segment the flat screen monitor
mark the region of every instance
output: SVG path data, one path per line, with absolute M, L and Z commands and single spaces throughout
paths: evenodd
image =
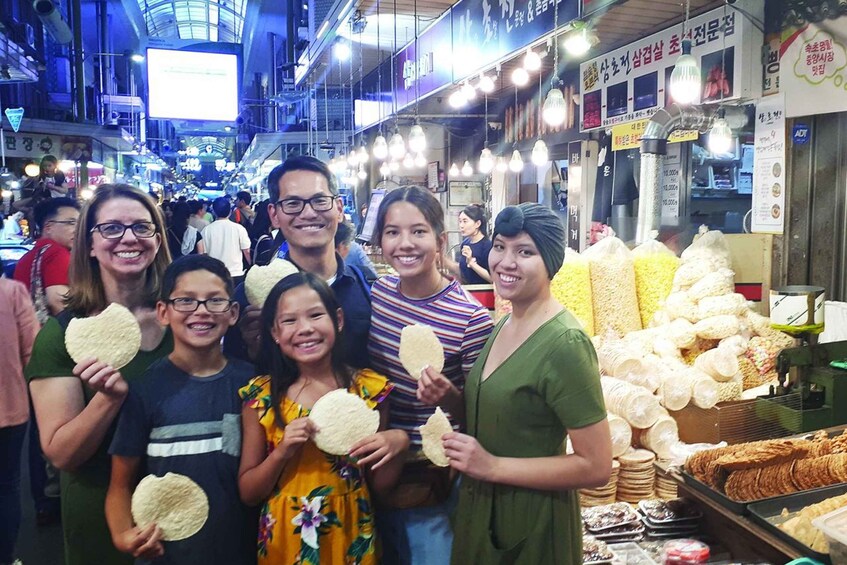
M 151 118 L 164 119 L 210 121 L 235 121 L 239 112 L 238 94 L 239 74 L 238 56 L 233 54 L 157 49 L 147 49 L 148 99 L 148 113 Z

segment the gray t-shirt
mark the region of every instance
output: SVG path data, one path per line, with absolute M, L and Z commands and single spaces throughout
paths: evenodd
M 241 503 L 238 491 L 238 469 L 241 449 L 240 402 L 238 390 L 254 376 L 253 366 L 242 361 L 230 360 L 221 373 L 208 377 L 194 377 L 181 370 L 166 357 L 151 365 L 143 378 L 131 384 L 129 394 L 123 406 L 109 454 L 143 458 L 142 476 L 149 474 L 160 476 L 172 472 L 188 476 L 204 490 L 209 500 L 209 517 L 199 532 L 188 539 L 165 543 L 165 555 L 155 564 L 204 565 L 223 563 L 237 565 L 255 563 L 258 520 L 255 513 Z

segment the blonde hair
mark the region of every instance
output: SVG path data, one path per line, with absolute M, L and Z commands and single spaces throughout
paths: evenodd
M 153 263 L 146 270 L 143 297 L 143 304 L 151 307 L 155 305 L 158 298 L 159 289 L 166 269 L 171 262 L 171 257 L 165 239 L 166 232 L 164 219 L 159 209 L 147 194 L 129 185 L 121 184 L 104 184 L 97 188 L 92 199 L 82 208 L 72 250 L 69 274 L 69 291 L 65 301 L 66 307 L 75 314 L 88 315 L 106 308 L 107 304 L 98 260 L 90 256 L 92 241 L 91 231 L 97 223 L 97 213 L 104 203 L 115 198 L 124 198 L 140 202 L 149 213 L 161 239 L 161 243 Z

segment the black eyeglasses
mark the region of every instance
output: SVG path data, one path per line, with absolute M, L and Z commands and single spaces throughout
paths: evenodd
M 98 231 L 104 239 L 121 239 L 124 235 L 127 229 L 131 229 L 134 235 L 139 238 L 149 238 L 154 236 L 157 232 L 155 224 L 148 222 L 138 222 L 128 225 L 115 222 L 96 224 L 89 232 Z
M 211 313 L 223 313 L 230 310 L 234 301 L 226 298 L 210 298 L 205 300 L 201 300 L 185 297 L 179 297 L 166 300 L 166 302 L 171 304 L 176 311 L 181 312 L 194 312 L 198 309 L 200 305 L 205 305 L 207 311 Z
M 308 203 L 315 212 L 324 212 L 332 209 L 336 196 L 320 195 L 308 199 L 294 198 L 280 200 L 275 203 L 282 208 L 283 213 L 290 215 L 296 215 L 301 213 Z

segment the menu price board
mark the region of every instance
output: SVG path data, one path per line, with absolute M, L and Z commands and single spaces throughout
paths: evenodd
M 753 180 L 751 232 L 758 233 L 782 234 L 784 230 L 785 206 L 785 147 L 786 141 L 784 96 L 774 95 L 763 99 L 756 105 L 755 126 L 755 147 Z

